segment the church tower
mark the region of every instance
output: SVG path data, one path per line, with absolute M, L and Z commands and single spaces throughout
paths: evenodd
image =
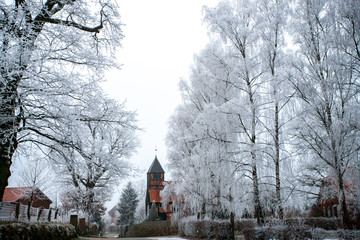
M 163 183 L 164 179 L 164 175 L 165 173 L 160 163 L 157 158 L 157 156 L 155 156 L 155 158 L 147 173 L 147 190 L 161 190 L 164 188 Z
M 166 220 L 166 214 L 162 208 L 161 203 L 160 191 L 165 188 L 164 187 L 164 180 L 165 172 L 162 167 L 156 155 L 155 154 L 155 158 L 152 163 L 147 173 L 147 181 L 146 202 L 146 214 L 149 213 L 153 203 L 155 205 L 157 209 L 157 214 L 160 219 L 165 220 Z

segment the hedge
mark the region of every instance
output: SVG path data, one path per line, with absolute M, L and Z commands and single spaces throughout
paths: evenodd
M 290 218 L 282 220 L 278 219 L 266 219 L 264 225 L 268 227 L 277 226 L 286 226 L 290 227 L 295 226 L 303 226 L 303 225 L 307 226 L 311 228 L 319 228 L 327 230 L 335 230 L 339 229 L 340 223 L 340 219 L 336 218 Z M 244 220 L 239 220 L 235 222 L 235 230 L 240 231 L 244 230 L 245 229 L 253 229 L 257 225 L 255 219 L 242 219 Z
M 242 233 L 246 240 L 256 240 L 279 239 L 283 240 L 302 239 L 322 239 L 327 238 L 352 239 L 360 239 L 360 231 L 339 229 L 339 219 L 333 218 L 299 218 L 295 219 L 287 219 L 283 220 L 277 219 L 267 219 L 264 226 L 258 228 L 254 219 L 246 219 L 235 222 L 235 230 Z
M 202 220 L 188 219 L 184 219 L 179 222 L 179 235 L 194 238 L 214 239 L 223 240 L 228 240 L 232 239 L 231 225 L 230 225 L 229 221 Z
M 127 237 L 145 237 L 158 236 L 177 235 L 178 231 L 177 226 L 170 223 L 172 222 L 168 221 L 146 221 L 144 222 L 139 224 L 133 225 L 128 227 L 126 232 L 125 235 Z
M 4 240 L 17 239 L 22 240 L 20 239 L 33 240 L 46 240 L 50 239 L 55 240 L 70 240 L 76 237 L 76 232 L 75 227 L 69 224 L 55 223 L 2 223 L 0 226 L 0 239 Z
M 327 238 L 331 239 L 335 238 L 336 239 L 340 239 L 349 240 L 360 239 L 360 231 L 352 230 L 345 230 L 341 229 L 337 230 L 330 230 L 332 231 L 316 228 L 302 227 L 290 228 L 277 226 L 279 227 L 258 227 L 254 229 L 247 229 L 243 231 L 243 233 L 245 240 L 268 240 L 272 239 L 289 240 L 317 239 L 327 239 Z

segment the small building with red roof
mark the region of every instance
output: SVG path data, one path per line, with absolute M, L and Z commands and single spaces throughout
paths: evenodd
M 170 183 L 165 181 L 165 172 L 156 156 L 150 167 L 147 173 L 147 187 L 145 204 L 146 214 L 150 213 L 152 207 L 156 207 L 156 214 L 158 219 L 163 220 L 171 220 L 172 208 L 171 206 L 172 204 L 171 200 L 165 209 L 163 208 L 162 203 L 162 199 L 160 193 L 164 188 L 164 183 Z
M 119 216 L 119 213 L 117 209 L 117 205 L 115 205 L 108 213 L 108 214 L 110 217 L 110 224 L 116 224 L 116 222 Z
M 339 192 L 339 186 L 337 182 L 335 174 L 331 174 L 322 179 L 320 187 L 317 201 L 312 207 L 310 214 L 311 216 L 320 217 L 340 217 L 340 204 L 338 196 Z M 358 170 L 351 168 L 347 168 L 343 176 L 343 183 L 346 203 L 347 207 L 347 211 L 352 225 L 355 226 L 360 227 L 360 213 L 358 204 L 359 194 L 360 193 L 357 179 L 359 179 Z
M 318 205 L 321 211 L 321 215 L 325 217 L 338 217 L 340 209 L 338 196 L 339 188 L 334 173 L 321 180 L 321 184 L 319 192 Z M 358 196 L 357 186 L 356 182 L 358 177 L 354 169 L 348 168 L 343 177 L 343 184 L 345 192 L 345 198 L 349 213 L 352 214 L 356 212 L 356 208 Z
M 52 202 L 39 188 L 35 187 L 36 188 L 28 187 L 6 187 L 4 193 L 3 198 L 3 202 L 19 202 L 24 205 L 26 205 L 30 202 L 32 202 L 32 207 L 37 208 L 42 207 L 46 209 L 49 209 L 50 205 Z

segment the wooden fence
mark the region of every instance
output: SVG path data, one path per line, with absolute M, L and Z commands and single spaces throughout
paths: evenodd
M 31 205 L 24 205 L 18 202 L 0 202 L 0 221 L 22 221 L 39 222 L 43 222 L 58 221 L 58 209 L 51 208 L 47 209 L 42 207 L 38 208 L 31 207 Z

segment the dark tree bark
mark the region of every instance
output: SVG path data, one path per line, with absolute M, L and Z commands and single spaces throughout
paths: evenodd
M 275 105 L 275 112 L 274 110 L 275 116 L 275 169 L 276 189 L 276 196 L 277 202 L 278 214 L 280 219 L 283 219 L 283 210 L 281 196 L 281 191 L 280 172 L 280 152 L 279 133 L 279 110 L 277 102 Z
M 8 184 L 8 178 L 11 176 L 10 167 L 12 163 L 12 157 L 18 145 L 17 136 L 17 130 L 16 130 L 19 125 L 19 117 L 16 113 L 18 98 L 17 99 L 16 84 L 10 85 L 14 82 L 10 80 L 8 86 L 5 85 L 5 83 L 1 83 L 0 88 L 0 201 L 2 201 L 3 194 L 5 189 Z

